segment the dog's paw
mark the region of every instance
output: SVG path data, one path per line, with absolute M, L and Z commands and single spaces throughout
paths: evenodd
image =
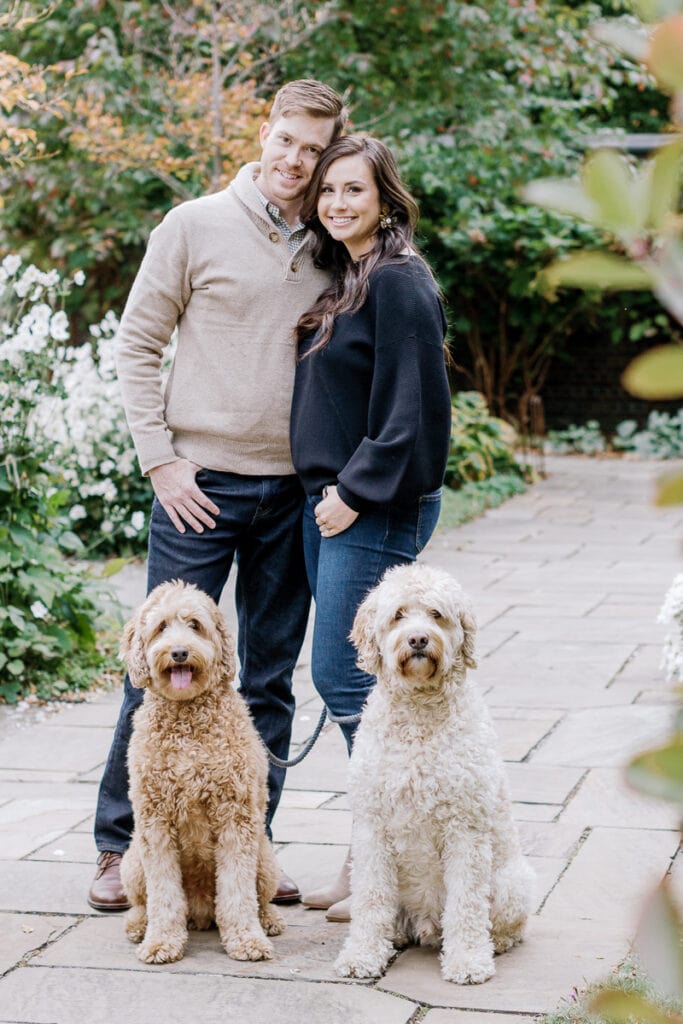
M 351 949 L 343 948 L 335 963 L 334 968 L 337 974 L 342 977 L 365 978 L 381 977 L 394 950 L 393 945 L 384 942 L 374 947 L 353 948 Z
M 223 942 L 224 949 L 230 958 L 240 961 L 250 961 L 271 960 L 273 956 L 273 947 L 265 935 L 256 933 L 246 933 L 236 936 L 232 936 Z
M 520 943 L 523 937 L 521 928 L 518 932 L 508 933 L 504 933 L 492 936 L 494 950 L 496 954 L 501 954 L 509 950 Z
M 146 913 L 142 910 L 138 908 L 134 908 L 127 913 L 124 925 L 125 932 L 129 940 L 133 943 L 137 944 L 141 943 L 144 939 L 147 927 L 147 920 Z
M 268 905 L 259 911 L 259 921 L 265 933 L 269 936 L 276 936 L 282 934 L 286 927 L 285 919 L 279 911 L 271 905 Z
M 137 954 L 141 961 L 148 964 L 159 964 L 175 962 L 183 958 L 187 937 L 172 939 L 168 937 L 159 940 L 146 939 L 140 947 Z
M 470 958 L 465 957 L 454 962 L 442 960 L 441 974 L 444 979 L 453 983 L 462 985 L 477 984 L 485 982 L 495 974 L 495 970 L 492 957 L 487 957 L 482 959 Z

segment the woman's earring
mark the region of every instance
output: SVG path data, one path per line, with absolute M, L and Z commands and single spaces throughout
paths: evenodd
M 379 221 L 379 225 L 382 230 L 386 230 L 392 226 L 394 222 L 393 218 L 389 214 L 389 209 L 385 207 L 381 209 L 380 214 Z

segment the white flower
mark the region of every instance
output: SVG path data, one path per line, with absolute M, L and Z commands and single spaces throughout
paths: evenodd
M 73 276 L 73 281 L 76 286 L 81 286 L 85 283 L 86 277 L 85 273 L 81 270 L 77 270 Z
M 102 521 L 100 528 L 103 533 L 108 534 L 113 533 L 114 529 L 114 525 L 111 520 L 107 519 Z
M 663 604 L 657 617 L 657 621 L 669 627 L 663 652 L 661 666 L 664 670 L 668 681 L 683 681 L 683 574 L 678 574 L 674 579 L 667 593 Z
M 22 262 L 21 257 L 16 254 L 9 254 L 2 260 L 2 267 L 8 276 L 12 277 L 20 267 Z
M 48 616 L 49 610 L 41 600 L 36 600 L 30 607 L 30 611 L 35 618 L 44 619 Z
M 50 333 L 53 339 L 59 341 L 66 341 L 69 336 L 69 323 L 67 315 L 64 311 L 59 311 L 52 316 L 50 323 Z
M 145 514 L 142 510 L 137 510 L 132 514 L 130 522 L 133 528 L 138 532 L 144 528 L 145 522 Z
M 81 520 L 87 517 L 87 512 L 83 505 L 77 504 L 72 506 L 69 512 L 70 519 L 74 521 Z

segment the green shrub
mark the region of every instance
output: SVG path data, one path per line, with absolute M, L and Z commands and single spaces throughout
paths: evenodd
M 54 369 L 63 356 L 68 330 L 66 315 L 58 307 L 69 287 L 54 271 L 45 274 L 30 266 L 22 271 L 20 258 L 9 255 L 0 264 L 0 524 L 0 699 L 12 703 L 22 694 L 56 695 L 88 685 L 105 663 L 105 655 L 99 650 L 95 628 L 99 612 L 93 581 L 67 557 L 82 553 L 82 543 L 71 529 L 66 509 L 68 495 L 53 460 L 54 448 L 46 437 L 44 417 L 51 404 L 64 399 L 63 385 Z
M 502 420 L 491 416 L 483 396 L 477 392 L 457 393 L 452 400 L 452 421 L 451 440 L 445 480 L 448 487 L 457 489 L 470 482 L 483 481 L 502 473 L 523 478 L 526 468 L 516 461 L 514 449 L 516 435 L 510 426 Z
M 569 424 L 570 426 L 562 430 L 549 430 L 547 434 L 546 448 L 550 451 L 558 454 L 577 453 L 590 455 L 605 452 L 607 444 L 597 420 L 590 420 L 584 425 Z

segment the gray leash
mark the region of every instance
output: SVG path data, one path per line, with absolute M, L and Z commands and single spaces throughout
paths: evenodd
M 319 720 L 313 733 L 306 743 L 302 751 L 292 759 L 288 760 L 281 759 L 277 757 L 266 747 L 267 756 L 270 762 L 277 767 L 288 768 L 298 765 L 307 755 L 313 747 L 319 736 L 328 717 L 331 722 L 337 724 L 354 724 L 360 721 L 361 714 L 337 717 L 332 715 L 326 707 L 323 707 Z

